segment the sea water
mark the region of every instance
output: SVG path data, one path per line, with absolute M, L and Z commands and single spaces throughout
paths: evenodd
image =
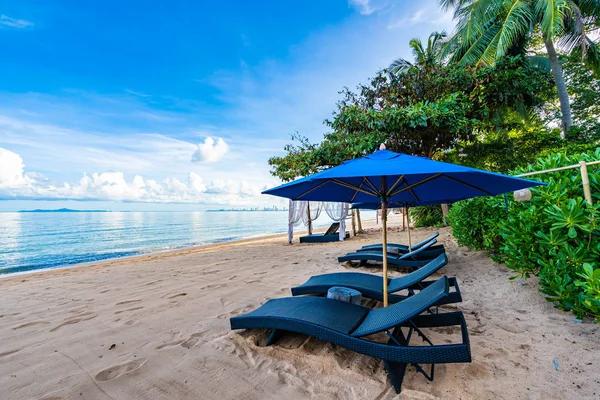
M 72 265 L 141 254 L 235 240 L 256 236 L 287 232 L 288 212 L 268 211 L 246 212 L 25 212 L 0 212 L 0 275 L 4 274 Z M 313 226 L 324 226 L 333 222 L 323 213 Z M 307 229 L 299 226 L 298 230 Z

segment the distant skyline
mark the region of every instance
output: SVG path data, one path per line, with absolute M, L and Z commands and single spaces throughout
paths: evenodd
M 286 200 L 260 194 L 261 190 L 281 183 L 269 174 L 268 157 L 284 154 L 283 148 L 295 131 L 317 142 L 327 130 L 322 121 L 330 116 L 343 86 L 353 88 L 399 57 L 412 58 L 407 42 L 414 37 L 426 38 L 433 30 L 452 30 L 451 13 L 442 11 L 435 0 L 418 1 L 350 0 L 289 2 L 271 1 L 242 2 L 138 1 L 119 2 L 111 0 L 101 2 L 18 0 L 0 4 L 0 154 L 0 211 L 43 208 L 130 210 L 197 210 L 288 205 Z

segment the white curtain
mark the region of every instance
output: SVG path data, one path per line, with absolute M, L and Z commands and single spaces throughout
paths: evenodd
M 288 223 L 288 242 L 292 244 L 293 236 L 293 230 L 294 226 L 298 226 L 303 220 L 306 216 L 307 212 L 307 202 L 303 201 L 295 201 L 289 200 Z
M 308 235 L 312 235 L 313 228 L 312 221 L 316 220 L 320 215 L 323 208 L 323 202 L 318 202 L 313 201 L 311 202 L 307 202 L 306 210 L 303 215 L 302 219 L 304 224 L 308 229 Z
M 345 219 L 347 218 L 349 209 L 350 209 L 350 204 L 346 203 L 342 203 L 326 202 L 324 204 L 324 208 L 328 216 L 333 220 L 340 223 L 339 234 L 339 240 L 342 241 L 345 239 L 346 230 L 345 232 L 346 226 Z

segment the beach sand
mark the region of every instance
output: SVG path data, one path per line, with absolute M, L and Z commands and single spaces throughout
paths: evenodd
M 508 280 L 512 273 L 503 265 L 494 263 L 483 253 L 456 246 L 449 229 L 440 229 L 440 242 L 445 244 L 450 262 L 441 272 L 458 278 L 464 301 L 445 310 L 461 310 L 467 318 L 473 362 L 469 364 L 438 364 L 432 383 L 409 367 L 400 396 L 394 393 L 381 362 L 303 335 L 287 335 L 275 346 L 263 347 L 266 330 L 229 331 L 229 317 L 248 312 L 272 298 L 290 295 L 290 287 L 302 283 L 313 274 L 356 270 L 338 263 L 335 257 L 369 243 L 380 242 L 380 231 L 372 229 L 343 243 L 287 245 L 283 236 L 171 252 L 0 279 L 0 399 L 393 399 L 600 399 L 600 326 L 587 321 L 575 323 L 571 314 L 554 309 L 539 292 L 536 280 Z M 434 331 L 431 337 L 435 344 L 457 338 L 456 331 Z M 389 235 L 391 242 L 405 242 L 405 233 L 393 228 Z M 413 230 L 415 241 L 430 235 L 434 229 Z M 370 267 L 360 271 L 379 274 L 382 268 Z M 397 226 L 399 219 L 394 215 L 391 222 Z

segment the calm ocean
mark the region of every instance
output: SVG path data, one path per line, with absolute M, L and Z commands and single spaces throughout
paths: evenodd
M 71 212 L 55 213 L 51 212 L 37 213 L 0 212 L 0 275 L 24 271 L 58 267 L 147 253 L 233 240 L 274 233 L 287 233 L 287 212 L 259 212 Z M 323 215 L 315 222 L 315 226 L 327 225 L 332 222 Z

